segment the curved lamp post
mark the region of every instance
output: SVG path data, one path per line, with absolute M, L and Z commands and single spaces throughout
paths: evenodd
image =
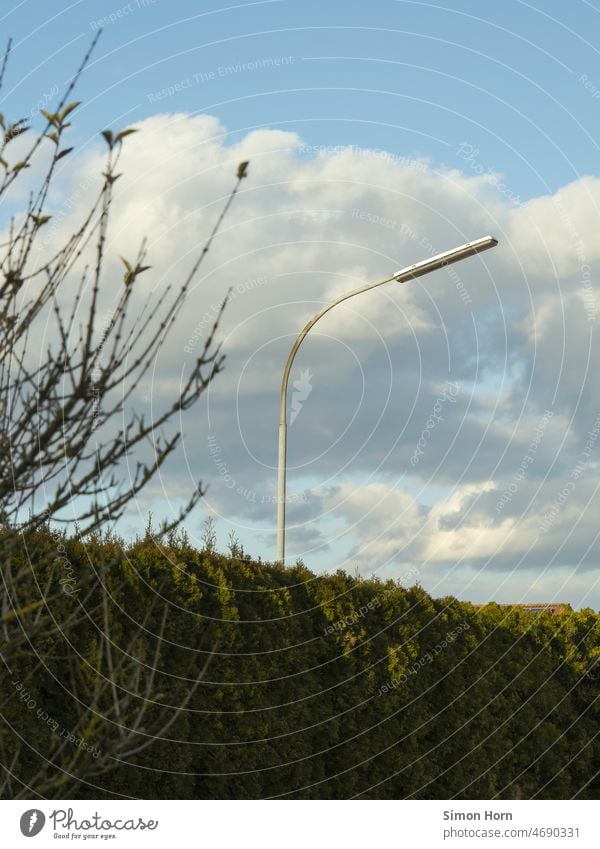
M 289 354 L 282 377 L 280 403 L 278 469 L 277 524 L 277 553 L 276 560 L 283 565 L 285 561 L 285 521 L 287 430 L 287 392 L 290 370 L 299 347 L 310 330 L 324 315 L 341 302 L 391 281 L 405 282 L 474 255 L 497 245 L 497 240 L 491 236 L 485 236 L 454 249 L 407 267 L 382 280 L 364 285 L 339 297 L 321 309 L 304 327 L 297 338 Z

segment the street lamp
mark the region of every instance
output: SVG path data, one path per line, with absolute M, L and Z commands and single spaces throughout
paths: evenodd
M 341 302 L 391 281 L 404 282 L 418 277 L 496 246 L 499 242 L 491 236 L 486 236 L 402 269 L 391 276 L 379 281 L 367 284 L 339 297 L 320 310 L 304 327 L 297 338 L 289 354 L 282 377 L 280 401 L 278 468 L 277 523 L 277 561 L 284 565 L 285 559 L 285 515 L 286 481 L 287 427 L 287 392 L 290 370 L 299 347 L 310 330 L 324 315 Z

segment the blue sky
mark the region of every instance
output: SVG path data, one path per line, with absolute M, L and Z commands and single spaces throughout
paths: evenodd
M 104 32 L 79 93 L 86 104 L 78 125 L 83 133 L 112 124 L 125 114 L 131 122 L 165 109 L 214 114 L 234 137 L 250 127 L 266 126 L 298 131 L 308 145 L 351 144 L 431 157 L 433 161 L 455 167 L 459 145 L 466 143 L 479 152 L 471 163 L 502 172 L 514 193 L 523 199 L 549 192 L 583 174 L 597 174 L 600 160 L 595 139 L 600 115 L 600 100 L 592 95 L 600 83 L 600 52 L 592 36 L 600 24 L 600 9 L 592 2 L 463 2 L 443 4 L 382 0 L 367 4 L 282 0 L 241 4 L 157 0 L 54 2 L 24 0 L 2 14 L 3 33 L 13 35 L 15 48 L 8 88 L 15 87 L 14 103 L 36 103 L 39 96 L 66 79 L 101 22 Z M 289 63 L 246 71 L 244 65 L 285 57 Z M 162 90 L 180 86 L 172 96 L 159 98 Z
M 239 286 L 221 325 L 228 366 L 200 407 L 184 419 L 185 445 L 159 482 L 138 502 L 124 532 L 145 525 L 147 510 L 167 515 L 199 477 L 211 486 L 204 507 L 218 517 L 221 542 L 233 528 L 251 553 L 270 559 L 274 552 L 274 499 L 278 386 L 283 362 L 300 327 L 330 297 L 490 231 L 500 239 L 499 248 L 457 266 L 457 279 L 440 271 L 409 286 L 383 290 L 331 312 L 300 351 L 290 385 L 308 368 L 311 392 L 289 434 L 290 554 L 318 570 L 338 567 L 400 578 L 416 564 L 421 583 L 436 595 L 451 593 L 474 600 L 563 600 L 600 607 L 597 515 L 600 504 L 595 438 L 600 425 L 596 323 L 599 213 L 600 7 L 590 2 L 417 3 L 381 0 L 368 4 L 279 0 L 236 5 L 140 0 L 79 3 L 20 2 L 2 12 L 2 32 L 14 40 L 1 108 L 9 116 L 34 115 L 40 106 L 51 108 L 99 27 L 104 31 L 75 96 L 82 101 L 70 133 L 76 151 L 64 162 L 52 202 L 78 216 L 85 207 L 84 179 L 102 170 L 101 129 L 135 125 L 143 131 L 127 139 L 114 219 L 107 272 L 119 280 L 119 254 L 129 255 L 146 234 L 153 271 L 144 276 L 149 289 L 180 270 L 210 228 L 240 159 L 251 159 L 250 176 L 211 252 L 174 338 L 167 344 L 150 391 L 158 403 L 186 364 L 185 342 L 231 285 Z M 435 404 L 446 406 L 418 464 L 409 462 Z M 457 389 L 455 402 L 438 401 L 448 383 Z M 187 527 L 199 539 L 203 515 L 198 513 Z M 219 445 L 215 455 L 206 440 L 211 433 Z

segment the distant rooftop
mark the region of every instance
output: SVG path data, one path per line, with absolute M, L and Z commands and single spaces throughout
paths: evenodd
M 547 611 L 555 615 L 562 615 L 568 612 L 572 612 L 572 606 L 568 603 L 555 602 L 557 603 L 502 603 L 497 606 L 504 607 L 517 607 L 527 611 L 537 613 Z M 483 607 L 487 605 L 478 604 L 474 607 Z

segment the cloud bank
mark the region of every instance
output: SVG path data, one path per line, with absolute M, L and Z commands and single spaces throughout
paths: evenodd
M 223 532 L 233 527 L 252 553 L 273 558 L 279 384 L 283 365 L 299 329 L 321 306 L 339 294 L 488 232 L 500 239 L 498 248 L 407 284 L 389 284 L 339 306 L 318 323 L 301 348 L 291 376 L 289 403 L 294 405 L 294 420 L 289 429 L 289 554 L 316 568 L 358 567 L 366 573 L 402 576 L 410 565 L 427 588 L 478 600 L 561 599 L 598 606 L 598 435 L 600 424 L 597 332 L 600 180 L 584 176 L 550 195 L 522 202 L 498 174 L 475 174 L 458 158 L 454 169 L 381 150 L 307 148 L 297 134 L 265 129 L 232 138 L 214 117 L 171 114 L 144 120 L 125 146 L 108 253 L 131 256 L 146 236 L 152 271 L 140 278 L 141 295 L 182 278 L 200 249 L 233 182 L 238 161 L 250 159 L 250 175 L 195 284 L 185 312 L 156 365 L 150 396 L 158 401 L 185 372 L 228 290 L 231 298 L 218 333 L 227 356 L 226 367 L 200 406 L 181 421 L 185 447 L 138 509 L 166 511 L 199 477 L 210 486 L 204 509 L 220 517 Z M 52 203 L 67 211 L 52 233 L 58 239 L 86 205 L 87 190 L 77 190 L 102 168 L 102 151 L 94 147 L 72 162 Z M 189 526 L 197 535 L 201 516 Z M 118 258 L 109 270 L 119 277 Z

